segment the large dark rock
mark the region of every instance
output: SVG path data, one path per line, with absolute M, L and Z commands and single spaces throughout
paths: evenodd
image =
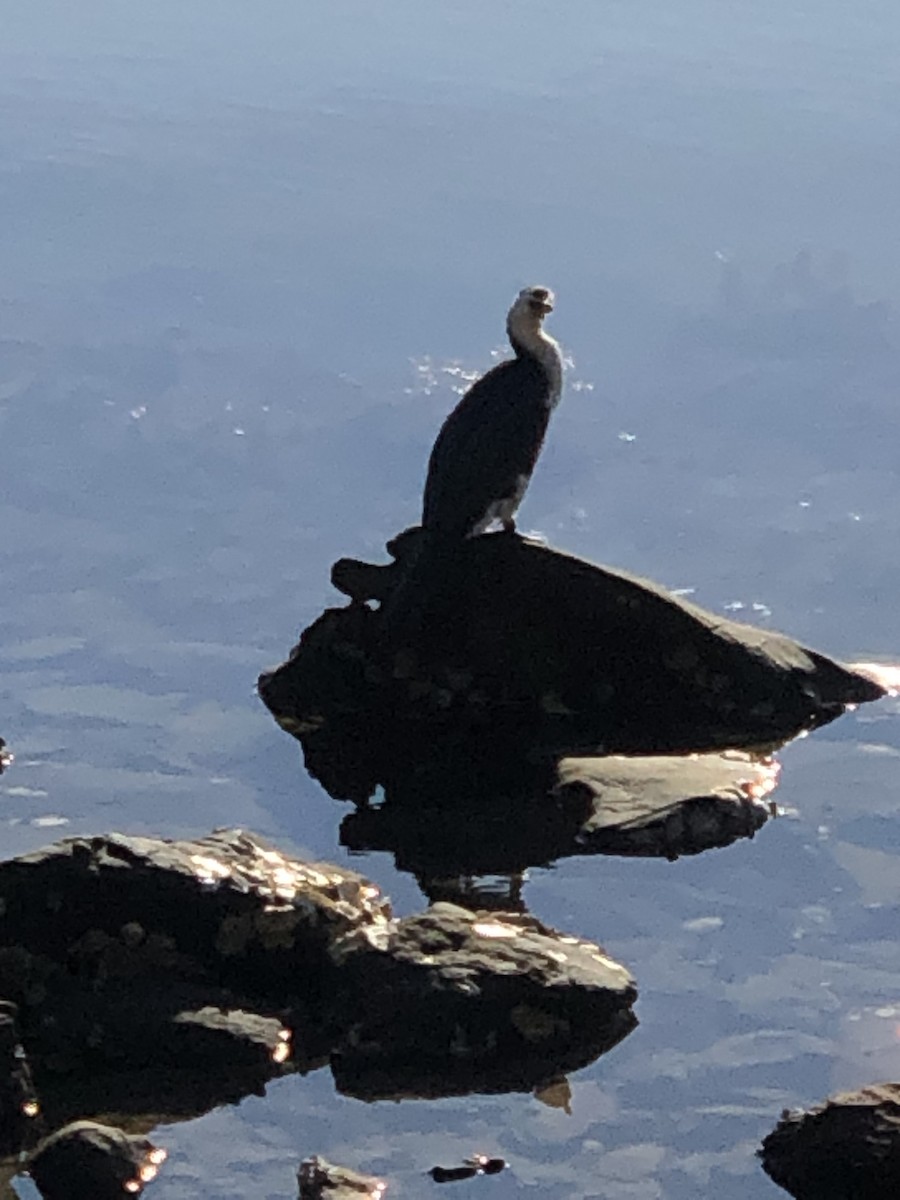
M 124 1196 L 138 1196 L 155 1176 L 166 1154 L 142 1136 L 130 1136 L 118 1129 L 85 1120 L 67 1126 L 47 1138 L 36 1150 L 28 1163 L 28 1170 L 45 1200 L 120 1200 Z
M 424 913 L 401 920 L 387 929 L 361 928 L 337 942 L 331 952 L 340 977 L 334 1016 L 338 1036 L 331 1066 L 340 1091 L 367 1099 L 462 1094 L 472 1091 L 531 1090 L 568 1071 L 582 1067 L 616 1045 L 638 1024 L 632 1008 L 638 994 L 633 976 L 595 944 L 558 933 L 530 916 L 473 912 L 441 902 Z
M 326 951 L 331 941 L 360 924 L 388 924 L 389 906 L 376 887 L 359 875 L 330 864 L 298 862 L 242 831 L 223 831 L 201 840 L 176 842 L 119 835 L 71 839 L 0 865 L 0 993 L 19 1004 L 21 1033 L 33 1066 L 48 1127 L 95 1112 L 131 1115 L 152 1111 L 176 1120 L 262 1090 L 269 1080 L 287 1070 L 308 1070 L 326 1064 L 331 1042 L 324 1041 L 322 1011 L 330 1004 L 331 961 Z
M 900 1195 L 900 1084 L 885 1083 L 834 1096 L 808 1111 L 786 1111 L 773 1132 L 765 1138 L 759 1153 L 765 1170 L 772 1179 L 798 1200 L 887 1200 Z
M 328 962 L 326 951 L 332 940 L 360 924 L 385 924 L 390 908 L 375 886 L 355 872 L 329 864 L 305 863 L 290 858 L 257 837 L 231 829 L 191 842 L 116 834 L 68 839 L 31 854 L 0 863 L 0 948 L 21 948 L 94 976 L 94 960 L 102 956 L 107 976 L 113 960 L 138 957 L 145 962 L 189 963 L 208 971 L 217 983 L 249 990 L 255 995 L 276 994 L 283 1003 L 293 996 L 314 1000 Z
M 232 831 L 185 843 L 117 835 L 70 839 L 0 866 L 0 992 L 21 1005 L 21 1035 L 32 1059 L 46 1128 L 54 1129 L 77 1116 L 113 1114 L 133 1131 L 148 1114 L 175 1120 L 259 1090 L 282 1070 L 310 1070 L 330 1060 L 341 1085 L 365 1094 L 442 1093 L 484 1087 L 496 1090 L 533 1086 L 596 1057 L 630 1031 L 635 988 L 630 975 L 595 946 L 557 934 L 529 918 L 479 916 L 451 906 L 437 906 L 421 917 L 395 922 L 377 886 L 334 865 L 293 861 L 249 834 Z
M 287 662 L 258 680 L 261 697 L 284 728 L 298 736 L 340 725 L 344 737 L 382 738 L 385 762 L 398 753 L 416 756 L 424 739 L 439 735 L 461 747 L 506 745 L 540 747 L 550 752 L 660 754 L 776 744 L 837 717 L 850 705 L 880 698 L 885 691 L 876 681 L 776 633 L 730 621 L 689 603 L 650 582 L 510 536 L 487 535 L 463 542 L 437 559 L 421 605 L 398 630 L 395 613 L 387 632 L 382 615 L 362 602 L 377 597 L 390 610 L 393 591 L 404 583 L 404 562 L 415 557 L 419 532 L 413 529 L 390 544 L 399 562 L 386 568 L 343 560 L 335 566 L 334 579 L 355 601 L 349 608 L 328 610 L 302 636 Z M 371 780 L 362 772 L 357 791 L 364 791 Z

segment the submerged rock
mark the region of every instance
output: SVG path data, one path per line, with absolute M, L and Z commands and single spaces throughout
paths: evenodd
M 398 868 L 414 873 L 426 894 L 435 899 L 435 880 L 444 888 L 449 877 L 485 874 L 513 874 L 572 855 L 609 854 L 674 858 L 728 845 L 740 838 L 752 837 L 770 817 L 773 807 L 768 797 L 778 783 L 778 764 L 734 751 L 706 755 L 637 757 L 565 757 L 552 764 L 530 764 L 530 779 L 520 770 L 513 795 L 464 791 L 452 770 L 430 779 L 427 786 L 398 783 L 399 768 L 387 784 L 382 805 L 357 809 L 341 823 L 341 842 L 354 851 L 392 851 Z
M 118 1129 L 88 1121 L 80 1121 L 65 1127 L 46 1139 L 36 1150 L 28 1163 L 28 1171 L 45 1200 L 121 1200 L 123 1195 L 138 1196 L 155 1177 L 167 1154 L 142 1136 L 130 1136 Z
M 633 976 L 593 943 L 558 933 L 530 916 L 474 912 L 441 902 L 421 914 L 396 922 L 387 930 L 359 929 L 337 942 L 331 951 L 339 979 L 335 1016 L 338 1037 L 331 1066 L 340 1091 L 366 1099 L 441 1096 L 479 1091 L 531 1090 L 564 1073 L 586 1065 L 621 1041 L 638 1024 L 632 1008 L 638 994 Z
M 883 1083 L 836 1095 L 808 1111 L 785 1111 L 775 1130 L 766 1137 L 759 1152 L 764 1169 L 773 1180 L 798 1200 L 881 1200 L 900 1195 L 900 1083 Z
M 578 835 L 584 851 L 591 852 L 674 858 L 728 845 L 740 838 L 753 836 L 772 814 L 772 802 L 767 799 L 777 784 L 780 767 L 775 761 L 732 751 L 707 755 L 587 758 L 565 758 L 558 764 L 559 792 L 577 792 L 590 799 L 590 813 Z
M 386 741 L 385 755 L 416 752 L 423 739 L 437 733 L 460 743 L 528 745 L 559 752 L 666 754 L 778 743 L 836 718 L 850 705 L 880 698 L 885 690 L 871 679 L 777 633 L 729 621 L 689 603 L 653 583 L 510 536 L 484 535 L 459 544 L 440 558 L 420 609 L 398 631 L 394 613 L 388 638 L 381 615 L 363 603 L 375 597 L 387 606 L 415 552 L 420 531 L 412 529 L 388 545 L 399 561 L 387 568 L 341 560 L 332 577 L 354 600 L 348 608 L 327 610 L 302 636 L 286 664 L 259 678 L 260 695 L 284 729 L 299 736 L 338 726 L 347 732 L 353 724 Z
M 387 1188 L 386 1182 L 376 1177 L 364 1175 L 339 1165 L 333 1164 L 321 1157 L 313 1155 L 303 1160 L 298 1170 L 299 1200 L 380 1200 Z

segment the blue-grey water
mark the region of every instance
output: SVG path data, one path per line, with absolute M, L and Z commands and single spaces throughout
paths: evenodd
M 900 240 L 897 236 L 900 16 L 890 2 L 623 0 L 339 3 L 0 0 L 0 731 L 18 757 L 0 783 L 0 835 L 4 857 L 74 833 L 115 829 L 178 835 L 243 824 L 301 853 L 347 861 L 336 834 L 343 810 L 303 774 L 298 746 L 273 724 L 254 695 L 255 674 L 283 657 L 299 630 L 336 597 L 327 570 L 339 555 L 381 556 L 384 540 L 416 519 L 425 457 L 464 373 L 490 365 L 510 298 L 523 283 L 546 282 L 559 294 L 552 324 L 575 364 L 519 523 L 567 549 L 691 590 L 701 604 L 773 626 L 843 658 L 893 660 L 900 651 Z M 813 1102 L 836 1088 L 900 1076 L 900 708 L 888 699 L 787 748 L 778 800 L 787 813 L 749 842 L 680 863 L 576 859 L 530 875 L 525 899 L 542 920 L 601 942 L 638 977 L 640 1028 L 605 1059 L 572 1077 L 570 1114 L 525 1095 L 371 1105 L 336 1097 L 327 1072 L 275 1083 L 266 1096 L 154 1134 L 171 1156 L 152 1194 L 160 1199 L 292 1196 L 296 1162 L 310 1151 L 390 1177 L 393 1196 L 423 1195 L 425 1169 L 479 1151 L 503 1154 L 513 1169 L 476 1185 L 501 1197 L 749 1200 L 778 1194 L 752 1156 L 783 1106 Z M 382 854 L 354 861 L 409 912 L 422 904 L 417 888 Z

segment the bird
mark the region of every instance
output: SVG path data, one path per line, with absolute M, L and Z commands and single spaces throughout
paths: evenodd
M 507 334 L 515 356 L 493 367 L 473 384 L 441 427 L 430 456 L 425 484 L 421 525 L 426 536 L 442 541 L 464 539 L 481 535 L 497 519 L 506 533 L 515 533 L 515 519 L 542 448 L 550 416 L 561 398 L 563 370 L 560 345 L 543 330 L 544 317 L 554 310 L 555 294 L 545 286 L 523 287 L 507 313 Z
M 414 543 L 405 547 L 402 568 L 393 587 L 381 602 L 382 643 L 389 646 L 401 638 L 416 641 L 427 622 L 423 616 L 452 591 L 459 576 L 459 555 L 468 540 L 482 535 L 496 519 L 507 534 L 516 534 L 515 519 L 543 444 L 550 416 L 561 396 L 563 371 L 560 347 L 543 329 L 544 318 L 554 309 L 555 296 L 547 286 L 528 286 L 519 292 L 507 314 L 507 333 L 515 357 L 498 364 L 476 381 L 445 420 L 431 450 L 424 489 L 421 528 L 407 532 L 415 534 Z

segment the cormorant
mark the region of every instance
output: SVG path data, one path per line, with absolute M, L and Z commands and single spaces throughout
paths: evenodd
M 422 614 L 455 574 L 455 556 L 465 540 L 483 533 L 493 520 L 499 520 L 507 533 L 515 532 L 515 514 L 522 500 L 542 446 L 550 414 L 560 399 L 562 384 L 562 361 L 559 345 L 543 331 L 543 318 L 553 309 L 554 295 L 548 288 L 535 286 L 522 289 L 508 312 L 507 332 L 516 357 L 498 364 L 475 382 L 444 422 L 430 456 L 423 501 L 422 528 L 415 549 L 407 554 L 403 577 L 382 604 L 383 638 L 390 643 L 401 629 L 406 637 L 417 636 Z
M 550 415 L 560 398 L 562 386 L 562 363 L 559 345 L 543 331 L 543 318 L 554 309 L 554 293 L 545 287 L 531 286 L 521 290 L 507 315 L 507 333 L 516 357 L 498 364 L 475 382 L 442 425 L 430 457 L 424 495 L 422 526 L 427 535 L 459 540 L 481 534 L 493 520 L 499 519 L 507 532 L 515 531 L 515 514 L 525 493 L 543 443 Z

